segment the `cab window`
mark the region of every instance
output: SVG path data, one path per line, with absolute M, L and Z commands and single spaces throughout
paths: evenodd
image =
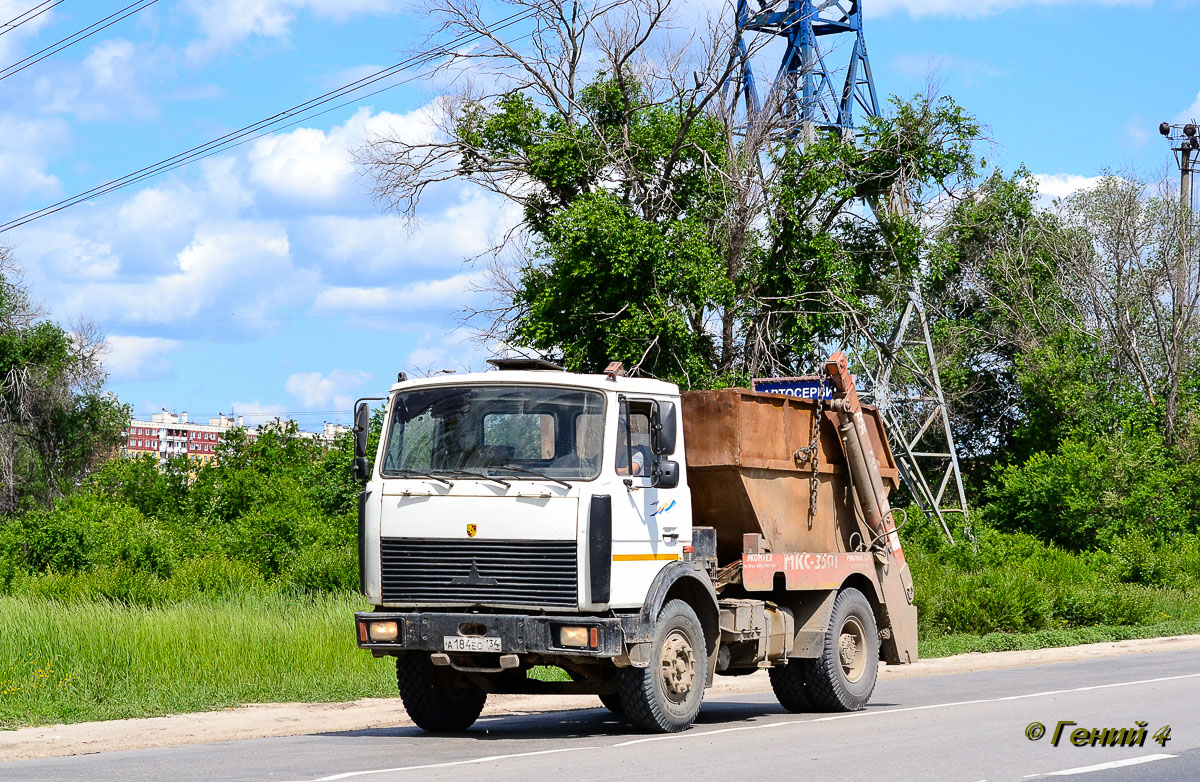
M 652 460 L 650 426 L 652 403 L 630 400 L 622 403 L 618 426 L 617 451 L 615 463 L 617 474 L 625 476 L 648 476 Z

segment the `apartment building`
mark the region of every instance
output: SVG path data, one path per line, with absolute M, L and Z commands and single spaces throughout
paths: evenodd
M 121 456 L 134 457 L 144 454 L 155 454 L 160 462 L 179 456 L 206 461 L 215 458 L 218 444 L 222 434 L 233 428 L 244 428 L 243 416 L 229 416 L 219 413 L 217 417 L 208 419 L 208 425 L 189 421 L 188 412 L 172 413 L 165 411 L 151 415 L 150 421 L 133 419 L 122 434 L 125 440 L 121 450 Z M 350 427 L 324 421 L 322 432 L 297 432 L 301 438 L 317 441 L 325 449 L 330 448 L 338 435 L 350 431 Z M 257 428 L 246 429 L 247 436 L 253 438 L 258 436 Z
M 155 454 L 161 463 L 173 457 L 184 456 L 205 461 L 215 458 L 218 444 L 222 434 L 233 428 L 244 428 L 242 416 L 233 417 L 222 414 L 208 420 L 207 424 L 188 421 L 188 412 L 172 413 L 165 411 L 151 415 L 150 421 L 135 419 L 131 420 L 123 434 L 125 441 L 120 455 L 134 457 L 144 454 Z M 256 429 L 250 429 L 246 431 L 249 437 L 257 436 Z

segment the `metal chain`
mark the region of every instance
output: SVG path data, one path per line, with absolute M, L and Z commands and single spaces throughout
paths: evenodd
M 798 450 L 793 456 L 798 465 L 808 461 L 810 468 L 810 503 L 807 522 L 809 531 L 813 528 L 815 517 L 818 495 L 819 444 L 820 426 L 823 419 L 825 399 L 823 394 L 826 386 L 827 372 L 823 367 L 818 374 L 819 381 L 817 389 L 815 413 L 813 417 L 809 444 L 803 449 Z

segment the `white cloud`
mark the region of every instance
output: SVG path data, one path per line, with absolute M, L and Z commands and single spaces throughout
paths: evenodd
M 319 314 L 388 314 L 411 310 L 423 312 L 439 309 L 454 309 L 462 306 L 475 296 L 477 286 L 483 283 L 485 276 L 483 272 L 465 272 L 448 278 L 418 282 L 407 286 L 375 287 L 330 287 L 320 291 L 313 304 L 313 312 Z
M 921 78 L 932 76 L 943 79 L 955 77 L 965 86 L 972 87 L 986 80 L 1004 76 L 1007 71 L 990 64 L 946 54 L 921 53 L 899 55 L 893 59 L 892 64 L 894 70 L 911 78 Z
M 243 417 L 243 424 L 248 427 L 255 427 L 278 418 L 282 420 L 287 420 L 286 407 L 280 404 L 263 403 L 256 398 L 252 401 L 233 401 L 229 415 Z
M 125 321 L 185 320 L 219 305 L 225 317 L 250 317 L 260 314 L 282 299 L 290 299 L 292 290 L 306 282 L 311 286 L 316 281 L 292 266 L 287 231 L 279 224 L 248 221 L 206 225 L 197 228 L 193 239 L 176 257 L 173 271 L 148 280 L 107 282 L 86 287 L 70 295 L 66 303 L 67 311 L 91 313 L 100 320 L 118 317 Z
M 1200 92 L 1198 92 L 1195 99 L 1189 107 L 1176 115 L 1172 121 L 1179 124 L 1195 121 L 1200 119 Z
M 285 390 L 307 408 L 314 408 L 332 403 L 334 408 L 349 408 L 353 401 L 352 392 L 360 388 L 372 377 L 371 373 L 359 370 L 348 370 L 334 369 L 326 375 L 319 372 L 304 372 L 290 375 L 285 382 Z
M 336 22 L 342 22 L 352 17 L 367 14 L 397 13 L 410 4 L 393 0 L 189 0 L 185 5 L 196 16 L 204 36 L 190 44 L 186 53 L 193 59 L 205 59 L 226 50 L 247 37 L 259 36 L 283 40 L 287 38 L 298 11 L 307 11 L 320 19 Z
M 290 133 L 275 135 L 258 141 L 250 153 L 250 175 L 253 180 L 277 197 L 289 200 L 306 200 L 316 202 L 330 202 L 344 197 L 355 172 L 351 149 L 333 134 L 328 135 L 320 130 L 302 128 Z
M 423 335 L 415 349 L 406 357 L 405 365 L 418 374 L 427 374 L 443 369 L 452 369 L 458 371 L 474 371 L 484 368 L 484 362 L 487 357 L 497 354 L 494 346 L 481 344 L 474 334 L 465 329 L 460 328 L 442 332 L 428 332 Z
M 917 18 L 928 16 L 982 17 L 1006 11 L 1033 6 L 1062 5 L 1136 6 L 1145 7 L 1152 6 L 1152 0 L 882 0 L 873 0 L 864 6 L 864 14 L 868 17 L 881 17 L 896 13 L 904 13 Z
M 368 137 L 387 132 L 402 133 L 404 138 L 429 139 L 434 131 L 431 105 L 403 114 L 384 112 L 373 114 L 369 108 L 361 108 L 344 123 L 327 131 L 310 128 L 275 134 L 255 142 L 248 155 L 251 181 L 272 196 L 285 202 L 334 208 L 349 201 L 355 192 L 365 192 L 366 186 L 360 183 L 352 154 Z
M 180 343 L 175 340 L 156 337 L 110 335 L 105 339 L 107 348 L 105 352 L 104 365 L 112 380 L 119 381 L 159 379 L 169 376 L 174 370 L 174 364 L 169 356 L 179 348 Z
M 32 10 L 37 5 L 27 0 L 0 0 L 0 25 L 15 19 L 18 23 L 22 20 L 28 20 L 12 28 L 0 28 L 9 30 L 0 36 L 0 59 L 5 65 L 22 59 L 23 49 L 22 42 L 35 37 L 41 29 L 55 20 L 58 11 L 51 9 L 31 19 L 25 12 Z
M 475 189 L 456 188 L 446 194 L 439 194 L 441 200 L 454 195 L 448 206 L 413 225 L 394 215 L 362 217 L 325 215 L 312 218 L 301 228 L 300 235 L 331 263 L 369 278 L 403 269 L 434 268 L 444 269 L 483 254 L 520 220 L 519 209 L 512 208 L 500 198 Z
M 1035 174 L 1034 179 L 1037 185 L 1038 191 L 1041 195 L 1054 199 L 1065 198 L 1080 190 L 1086 190 L 1094 187 L 1101 181 L 1101 177 L 1088 177 L 1071 174 Z
M 171 62 L 176 57 L 167 50 L 137 44 L 124 39 L 109 39 L 96 44 L 81 63 L 66 62 L 39 74 L 34 84 L 33 92 L 40 111 L 73 116 L 86 121 L 144 119 L 158 117 L 158 106 L 147 91 L 149 83 L 171 72 Z
M 47 120 L 22 118 L 9 114 L 2 114 L 0 120 L 0 203 L 21 203 L 20 199 L 29 196 L 47 197 L 58 194 L 60 187 L 59 179 L 47 172 L 47 156 L 55 149 L 66 145 L 69 133 L 66 123 L 59 119 Z

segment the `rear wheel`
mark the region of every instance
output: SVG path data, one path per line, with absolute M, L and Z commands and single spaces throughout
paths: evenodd
M 486 694 L 476 686 L 463 674 L 450 668 L 433 666 L 428 654 L 408 653 L 397 657 L 397 682 L 400 696 L 406 711 L 416 725 L 429 732 L 449 732 L 466 730 L 478 719 L 486 700 Z
M 645 668 L 626 668 L 621 671 L 619 695 L 627 716 L 635 725 L 645 730 L 662 733 L 680 732 L 691 726 L 695 720 L 702 702 L 707 670 L 707 656 L 701 625 L 693 609 L 682 600 L 672 600 L 665 605 L 659 614 L 653 641 L 651 664 Z
M 831 711 L 856 711 L 865 707 L 873 691 L 877 678 L 879 658 L 879 639 L 873 611 L 865 596 L 858 589 L 848 588 L 840 592 L 835 600 L 821 656 L 815 659 L 800 660 L 807 693 L 816 708 Z

